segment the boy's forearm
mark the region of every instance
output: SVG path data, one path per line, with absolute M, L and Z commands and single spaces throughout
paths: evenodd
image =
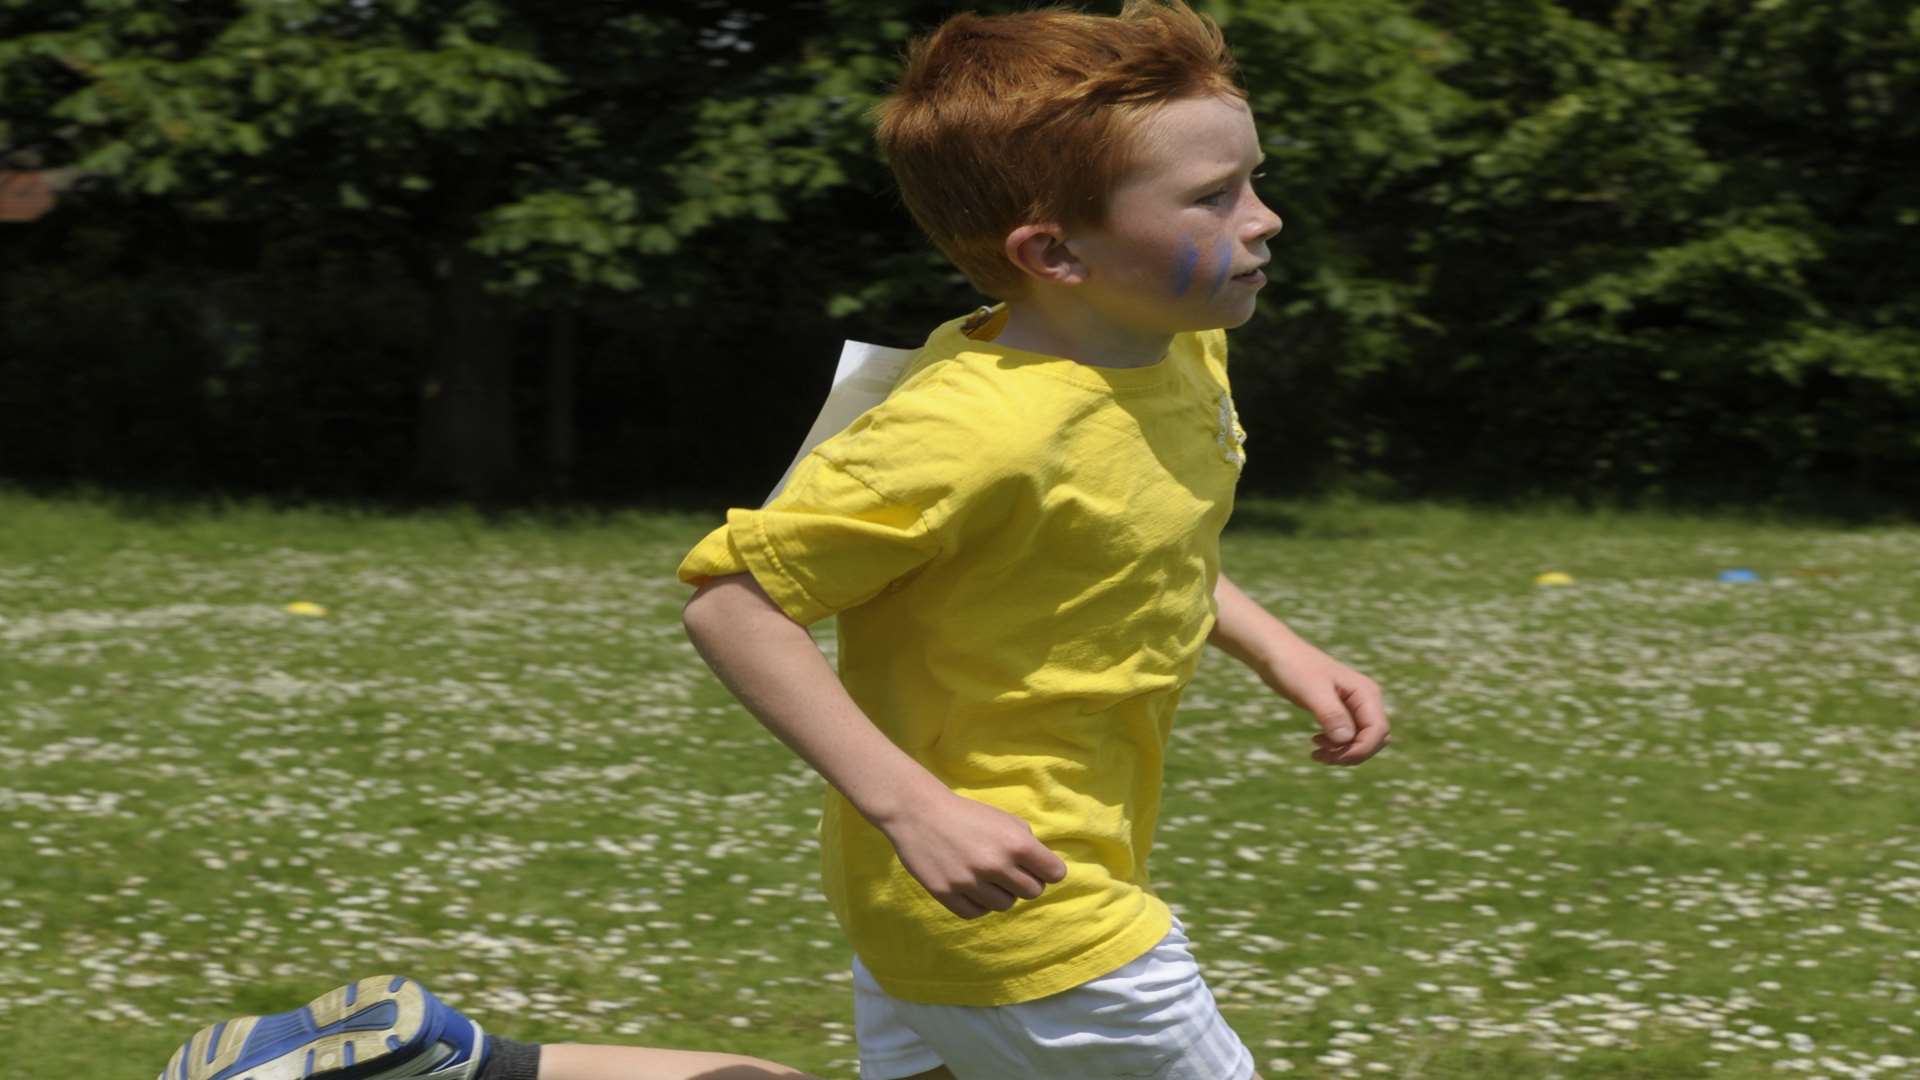
M 791 620 L 748 574 L 709 580 L 687 604 L 683 620 L 692 643 L 726 686 L 756 718 L 840 791 L 861 814 L 879 826 L 897 817 L 908 806 L 928 803 L 931 790 L 947 791 L 940 781 L 887 738 L 853 701 L 805 628 Z
M 1277 650 L 1305 643 L 1293 631 L 1245 593 L 1223 573 L 1219 575 L 1214 593 L 1216 604 L 1216 621 L 1208 641 L 1247 666 L 1268 681 L 1278 659 Z
M 1249 597 L 1223 574 L 1214 589 L 1218 617 L 1209 641 L 1250 667 L 1267 685 L 1312 715 L 1323 731 L 1315 737 L 1314 759 L 1326 764 L 1355 765 L 1367 760 L 1386 742 L 1390 725 L 1377 683 L 1308 643 Z

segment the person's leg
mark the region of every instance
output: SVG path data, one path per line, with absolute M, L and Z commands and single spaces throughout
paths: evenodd
M 807 1074 L 773 1062 L 729 1054 L 604 1045 L 556 1044 L 541 1046 L 538 1080 L 777 1080 L 816 1080 Z
M 345 1075 L 367 1080 L 402 1077 L 432 1077 L 436 1080 L 479 1080 L 488 1042 L 479 1025 L 442 1002 L 414 980 L 383 975 L 342 985 L 295 1009 L 271 1015 L 234 1017 L 205 1027 L 181 1044 L 157 1080 L 317 1080 Z
M 157 1080 L 329 1080 L 351 1075 L 356 1080 L 397 1080 L 402 1077 L 438 1080 L 815 1080 L 806 1074 L 771 1062 L 743 1056 L 630 1047 L 574 1045 L 533 1046 L 488 1037 L 478 1025 L 408 978 L 381 976 L 345 984 L 288 1013 L 233 1018 L 203 1028 L 177 1049 Z

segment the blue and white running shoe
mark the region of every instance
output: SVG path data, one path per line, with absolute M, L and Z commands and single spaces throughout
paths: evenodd
M 430 1076 L 438 1080 L 474 1080 L 486 1056 L 485 1036 L 479 1025 L 445 1004 L 418 983 L 403 977 L 379 976 L 350 983 L 320 996 L 301 1009 L 266 1016 L 237 1018 L 203 1028 L 177 1050 L 158 1080 L 393 1080 Z

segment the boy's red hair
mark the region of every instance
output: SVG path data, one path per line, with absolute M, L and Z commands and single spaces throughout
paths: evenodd
M 1021 224 L 1100 225 L 1112 191 L 1133 161 L 1138 120 L 1153 107 L 1181 98 L 1222 94 L 1246 98 L 1235 77 L 1234 63 L 1216 23 L 1177 0 L 1128 0 L 1118 17 L 1089 15 L 1060 7 L 996 16 L 958 14 L 910 46 L 903 74 L 893 94 L 877 110 L 876 138 L 898 181 L 903 200 L 919 225 L 978 289 L 999 299 L 1018 297 L 1025 289 L 1024 276 L 1005 255 L 1005 238 Z

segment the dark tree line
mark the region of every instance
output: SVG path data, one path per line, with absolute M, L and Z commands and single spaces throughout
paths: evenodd
M 911 344 L 932 324 L 979 302 L 912 231 L 871 148 L 864 115 L 890 79 L 902 42 L 956 7 L 922 0 L 548 4 L 521 0 L 0 0 L 0 168 L 73 170 L 80 182 L 40 221 L 0 226 L 0 479 L 307 494 L 749 498 L 763 490 L 810 419 L 842 337 Z M 1920 172 L 1920 6 L 1883 0 L 1430 0 L 1224 0 L 1203 6 L 1228 26 L 1269 146 L 1266 195 L 1288 220 L 1260 318 L 1235 337 L 1235 380 L 1255 437 L 1248 487 L 1292 492 L 1355 485 L 1414 494 L 1798 500 L 1837 493 L 1920 506 Z

